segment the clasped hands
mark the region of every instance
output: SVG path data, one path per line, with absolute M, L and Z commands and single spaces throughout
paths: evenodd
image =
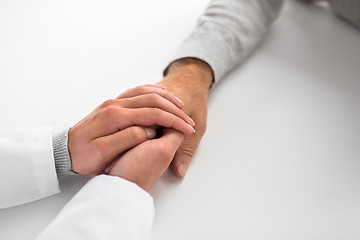
M 174 172 L 181 177 L 185 176 L 186 171 L 206 128 L 207 95 L 212 81 L 212 74 L 208 65 L 197 59 L 184 59 L 171 64 L 167 71 L 166 77 L 157 85 L 150 84 L 130 89 L 120 95 L 115 99 L 107 100 L 81 121 L 69 130 L 68 146 L 72 164 L 72 170 L 77 173 L 91 175 L 106 174 L 121 177 L 135 183 L 142 188 L 147 191 L 151 186 L 163 173 L 172 162 Z

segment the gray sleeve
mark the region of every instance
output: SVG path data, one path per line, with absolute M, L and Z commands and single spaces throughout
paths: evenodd
M 332 10 L 337 14 L 346 20 L 359 28 L 360 28 L 360 1 L 358 0 L 330 0 Z
M 279 13 L 284 0 L 212 0 L 205 12 L 200 18 L 195 29 L 184 42 L 175 56 L 173 61 L 188 57 L 198 58 L 206 62 L 212 68 L 215 83 L 221 79 L 232 69 L 244 61 L 262 40 L 269 27 Z
M 69 129 L 67 129 L 53 136 L 53 149 L 55 164 L 56 171 L 58 175 L 71 174 L 75 174 L 72 170 L 70 155 L 68 149 L 68 133 Z

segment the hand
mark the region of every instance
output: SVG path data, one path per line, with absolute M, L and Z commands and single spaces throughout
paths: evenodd
M 105 171 L 108 175 L 118 176 L 135 183 L 146 191 L 148 191 L 152 185 L 163 173 L 167 169 L 173 158 L 176 151 L 183 140 L 184 136 L 182 133 L 170 128 L 163 129 L 163 136 L 158 139 L 149 140 L 140 144 L 127 152 L 114 161 Z
M 155 130 L 145 126 L 151 126 L 155 125 L 175 129 L 184 134 L 192 134 L 194 131 L 193 126 L 193 120 L 186 115 L 181 109 L 183 103 L 171 93 L 167 91 L 162 87 L 157 85 L 146 85 L 129 90 L 122 94 L 116 99 L 108 100 L 97 108 L 89 115 L 69 130 L 68 146 L 72 164 L 73 171 L 82 174 L 95 174 L 103 172 L 106 167 L 110 163 L 121 153 L 143 142 L 156 136 Z
M 181 98 L 184 103 L 183 111 L 189 115 L 196 123 L 195 128 L 196 132 L 191 135 L 185 136 L 184 140 L 177 151 L 172 164 L 174 172 L 180 177 L 184 177 L 188 167 L 193 157 L 202 137 L 206 131 L 207 111 L 207 99 L 209 90 L 213 80 L 212 70 L 206 63 L 200 60 L 190 58 L 186 58 L 172 63 L 168 69 L 165 77 L 159 84 L 165 86 L 167 90 L 173 93 L 177 96 Z

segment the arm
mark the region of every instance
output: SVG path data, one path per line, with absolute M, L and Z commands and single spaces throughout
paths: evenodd
M 182 102 L 169 92 L 165 90 L 160 86 L 146 85 L 129 90 L 122 94 L 118 98 L 109 100 L 102 104 L 80 122 L 70 129 L 68 139 L 66 130 L 60 137 L 55 138 L 53 146 L 51 129 L 6 130 L 0 131 L 0 158 L 2 165 L 0 172 L 1 179 L 0 184 L 2 191 L 0 199 L 0 208 L 10 207 L 43 198 L 59 192 L 59 188 L 54 164 L 53 147 L 55 157 L 60 156 L 68 159 L 68 163 L 59 168 L 58 160 L 55 164 L 59 173 L 74 171 L 81 174 L 98 174 L 104 172 L 105 168 L 120 154 L 137 145 L 156 136 L 155 130 L 149 126 L 153 125 L 176 129 L 184 134 L 193 134 L 192 120 L 181 110 Z
M 174 59 L 177 60 L 190 57 L 200 59 L 208 64 L 212 69 L 214 76 L 214 81 L 217 82 L 223 78 L 230 70 L 244 61 L 256 48 L 261 41 L 271 25 L 278 15 L 282 6 L 283 0 L 212 0 L 205 12 L 199 19 L 197 25 L 191 34 L 183 43 Z
M 202 137 L 206 129 L 207 96 L 211 84 L 219 81 L 232 69 L 243 62 L 256 48 L 277 16 L 282 6 L 283 0 L 213 0 L 205 12 L 200 18 L 196 27 L 180 48 L 174 59 L 164 72 L 165 78 L 159 83 L 166 86 L 169 91 L 173 92 L 184 101 L 184 105 L 183 109 L 187 114 L 193 118 L 196 123 L 195 127 L 196 133 L 190 136 L 186 136 L 183 143 L 177 151 L 173 163 L 173 168 L 175 173 L 181 177 L 185 176 L 188 167 Z
M 103 239 L 126 239 L 130 240 L 137 239 L 142 240 L 149 239 L 154 215 L 154 207 L 152 197 L 145 191 L 135 184 L 118 177 L 112 176 L 100 175 L 89 181 L 61 211 L 58 215 L 42 233 L 36 238 L 37 240 L 44 239 Z
M 160 86 L 153 86 L 145 85 L 128 90 L 116 98 L 108 100 L 102 104 L 85 118 L 69 130 L 68 146 L 71 162 L 72 170 L 78 173 L 91 175 L 103 173 L 105 168 L 120 154 L 145 141 L 154 138 L 156 134 L 155 130 L 148 126 L 158 126 L 175 129 L 187 135 L 194 133 L 193 124 L 193 120 L 181 110 L 182 102 L 172 94 L 164 89 Z
M 173 154 L 180 144 L 183 138 L 182 133 L 172 129 L 165 129 L 163 133 L 163 137 L 146 141 L 133 148 L 117 159 L 114 162 L 106 171 L 110 176 L 103 175 L 97 176 L 87 183 L 80 191 L 62 210 L 50 225 L 36 239 L 129 239 L 127 240 L 137 239 L 142 240 L 149 239 L 154 213 L 153 198 L 146 192 L 159 176 L 160 177 L 170 164 Z M 161 156 L 169 156 L 164 158 Z
M 35 129 L 3 130 L 0 131 L 0 160 L 1 164 L 0 171 L 0 187 L 1 191 L 0 204 L 0 208 L 6 208 L 43 198 L 59 192 L 59 187 L 53 159 L 52 144 L 52 132 L 51 128 L 39 128 Z

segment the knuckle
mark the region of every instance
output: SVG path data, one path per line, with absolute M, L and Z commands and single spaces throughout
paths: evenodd
M 168 144 L 162 143 L 158 144 L 158 145 L 156 149 L 156 154 L 160 159 L 167 160 L 171 160 L 173 157 L 175 153 L 172 153 L 169 149 L 167 145 Z
M 154 93 L 148 94 L 149 96 L 149 102 L 150 100 L 153 105 L 157 105 L 159 102 L 160 104 L 161 98 L 158 94 Z
M 135 141 L 136 142 L 140 142 L 146 139 L 146 134 L 144 129 L 140 127 L 132 127 L 128 129 L 127 133 L 128 135 L 128 139 L 131 139 Z
M 131 89 L 128 89 L 124 92 L 117 96 L 117 99 L 121 99 L 125 96 L 130 93 L 135 89 L 133 88 L 129 88 Z
M 184 145 L 180 151 L 180 153 L 187 156 L 191 158 L 193 158 L 197 149 L 197 146 L 193 145 Z
M 127 93 L 128 93 L 133 91 L 137 88 L 135 87 L 133 87 L 128 89 L 124 92 Z
M 132 89 L 132 91 L 136 92 L 134 93 L 140 94 L 144 92 L 145 88 L 144 86 L 138 86 Z
M 151 115 L 156 116 L 158 118 L 162 118 L 164 113 L 163 110 L 156 108 L 151 108 L 150 110 L 149 108 L 150 114 L 153 114 Z
M 110 100 L 106 100 L 101 106 L 104 108 L 108 108 L 107 107 L 115 105 L 116 100 L 114 99 L 108 99 Z
M 115 100 L 116 102 L 116 106 L 122 107 L 124 108 L 128 106 L 131 101 L 129 98 L 125 98 L 121 99 L 117 99 Z
M 101 111 L 101 115 L 106 118 L 110 118 L 117 114 L 119 111 L 119 107 L 117 107 L 113 105 L 109 106 L 105 108 Z

